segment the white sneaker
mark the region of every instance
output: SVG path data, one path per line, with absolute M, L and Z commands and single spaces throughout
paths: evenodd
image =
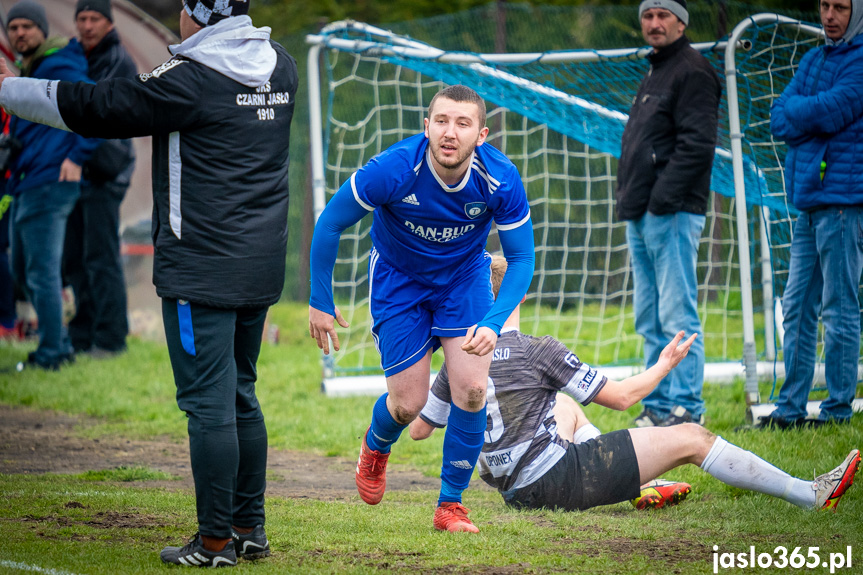
M 828 509 L 832 508 L 835 512 L 840 499 L 853 483 L 855 475 L 861 463 L 860 451 L 854 448 L 839 466 L 829 472 L 815 478 L 814 488 L 816 492 L 816 509 Z

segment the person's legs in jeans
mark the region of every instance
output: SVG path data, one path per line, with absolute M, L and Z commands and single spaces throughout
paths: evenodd
M 858 294 L 859 282 L 863 268 L 863 210 L 857 206 L 838 209 L 827 209 L 812 215 L 816 231 L 816 240 L 824 281 L 821 313 L 825 331 L 825 370 L 829 397 L 821 403 L 821 419 L 847 420 L 852 414 L 851 403 L 855 396 L 857 382 L 860 339 L 860 306 Z
M 654 364 L 662 350 L 679 330 L 684 330 L 686 334 L 701 333 L 701 322 L 698 317 L 698 288 L 695 267 L 698 254 L 698 244 L 706 217 L 682 212 L 658 217 L 648 212 L 638 222 L 628 222 L 627 231 L 635 278 L 635 313 L 636 329 L 645 339 L 645 353 L 648 368 Z M 641 402 L 644 406 L 665 416 L 675 406 L 680 405 L 696 417 L 704 413 L 704 402 L 701 397 L 701 390 L 704 380 L 704 339 L 700 337 L 693 343 L 688 356 Z
M 789 420 L 795 420 L 805 417 L 807 400 L 813 383 L 816 354 L 818 316 L 824 284 L 820 260 L 816 243 L 816 229 L 809 214 L 804 212 L 799 215 L 794 227 L 794 232 L 791 246 L 789 275 L 782 301 L 784 338 L 783 349 L 786 378 L 781 388 L 773 417 Z
M 65 232 L 66 220 L 79 195 L 79 183 L 60 182 L 22 191 L 13 204 L 13 225 L 15 229 L 13 239 L 20 242 L 19 248 L 13 248 L 13 253 L 23 261 L 13 263 L 13 272 L 23 273 L 23 277 L 16 278 L 20 285 L 24 286 L 36 312 L 39 324 L 40 341 L 34 356 L 36 362 L 43 366 L 55 366 L 72 354 L 72 349 L 62 323 L 62 302 L 61 261 Z
M 110 351 L 120 351 L 125 349 L 128 329 L 126 289 L 120 251 L 119 225 L 120 207 L 126 191 L 126 186 L 108 182 L 100 185 L 91 185 L 84 203 L 84 261 L 93 313 L 93 346 Z
M 650 244 L 656 248 L 655 268 L 659 295 L 659 313 L 663 336 L 660 346 L 665 346 L 682 329 L 687 337 L 697 332 L 700 336 L 694 341 L 688 354 L 667 377 L 670 381 L 670 395 L 675 404 L 683 407 L 697 419 L 706 411 L 702 395 L 705 359 L 703 330 L 698 313 L 698 289 L 696 268 L 699 242 L 706 220 L 705 216 L 683 212 L 657 218 L 667 220 L 656 227 L 659 235 L 649 237 Z
M 638 220 L 627 221 L 627 238 L 634 279 L 634 307 L 636 332 L 644 338 L 644 349 L 646 368 L 655 364 L 664 346 L 661 342 L 662 334 L 659 318 L 659 298 L 652 254 L 645 240 L 646 215 Z M 674 404 L 668 393 L 670 380 L 666 377 L 642 402 L 645 408 L 649 408 L 662 417 L 667 417 Z
M 72 287 L 75 297 L 75 315 L 68 324 L 68 331 L 71 343 L 76 352 L 88 351 L 93 343 L 93 328 L 92 303 L 87 283 L 87 275 L 84 266 L 84 255 L 83 250 L 84 238 L 83 195 L 87 192 L 82 185 L 82 196 L 75 205 L 67 220 L 62 269 L 64 282 Z
M 256 365 L 260 350 L 267 308 L 237 310 L 234 351 L 237 373 L 236 422 L 239 451 L 239 462 L 236 489 L 233 508 L 234 525 L 241 528 L 251 528 L 265 523 L 264 500 L 268 443 L 265 422 L 255 391 L 257 376 Z

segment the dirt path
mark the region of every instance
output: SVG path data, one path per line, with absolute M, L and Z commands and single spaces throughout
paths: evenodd
M 85 417 L 0 405 L 0 473 L 28 474 L 53 473 L 69 474 L 127 466 L 142 466 L 180 476 L 182 481 L 142 482 L 148 485 L 172 488 L 191 489 L 192 483 L 187 442 L 177 443 L 165 440 L 144 441 L 115 438 L 90 439 L 82 436 L 78 429 L 95 423 Z M 268 458 L 268 496 L 330 500 L 358 497 L 354 483 L 355 461 L 342 458 L 330 458 L 270 448 Z M 437 490 L 440 481 L 394 465 L 387 470 L 387 490 Z

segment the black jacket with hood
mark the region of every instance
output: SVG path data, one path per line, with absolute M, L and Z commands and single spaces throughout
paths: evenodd
M 153 135 L 153 206 L 152 231 L 155 253 L 153 280 L 159 296 L 224 308 L 261 307 L 277 302 L 284 285 L 287 228 L 289 139 L 298 81 L 296 62 L 280 45 L 269 40 L 269 28 L 254 28 L 248 16 L 236 16 L 204 28 L 180 44 L 169 47 L 174 57 L 150 72 L 133 79 L 115 79 L 92 85 L 59 82 L 56 91 L 56 108 L 68 128 L 91 137 L 122 138 Z
M 651 66 L 635 97 L 623 135 L 617 178 L 616 211 L 620 220 L 638 220 L 648 211 L 655 215 L 687 212 L 702 215 L 706 213 L 717 134 L 718 111 L 721 89 L 719 78 L 708 61 L 691 47 L 688 38 L 684 37 L 648 56 Z

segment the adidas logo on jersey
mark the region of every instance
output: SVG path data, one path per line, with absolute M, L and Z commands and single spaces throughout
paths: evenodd
M 410 195 L 403 198 L 402 201 L 403 202 L 414 205 L 418 206 L 420 205 L 415 195 L 416 194 L 410 194 Z
M 449 463 L 455 467 L 466 470 L 470 470 L 474 468 L 473 467 L 470 463 L 465 460 L 462 460 L 458 461 L 452 461 Z

